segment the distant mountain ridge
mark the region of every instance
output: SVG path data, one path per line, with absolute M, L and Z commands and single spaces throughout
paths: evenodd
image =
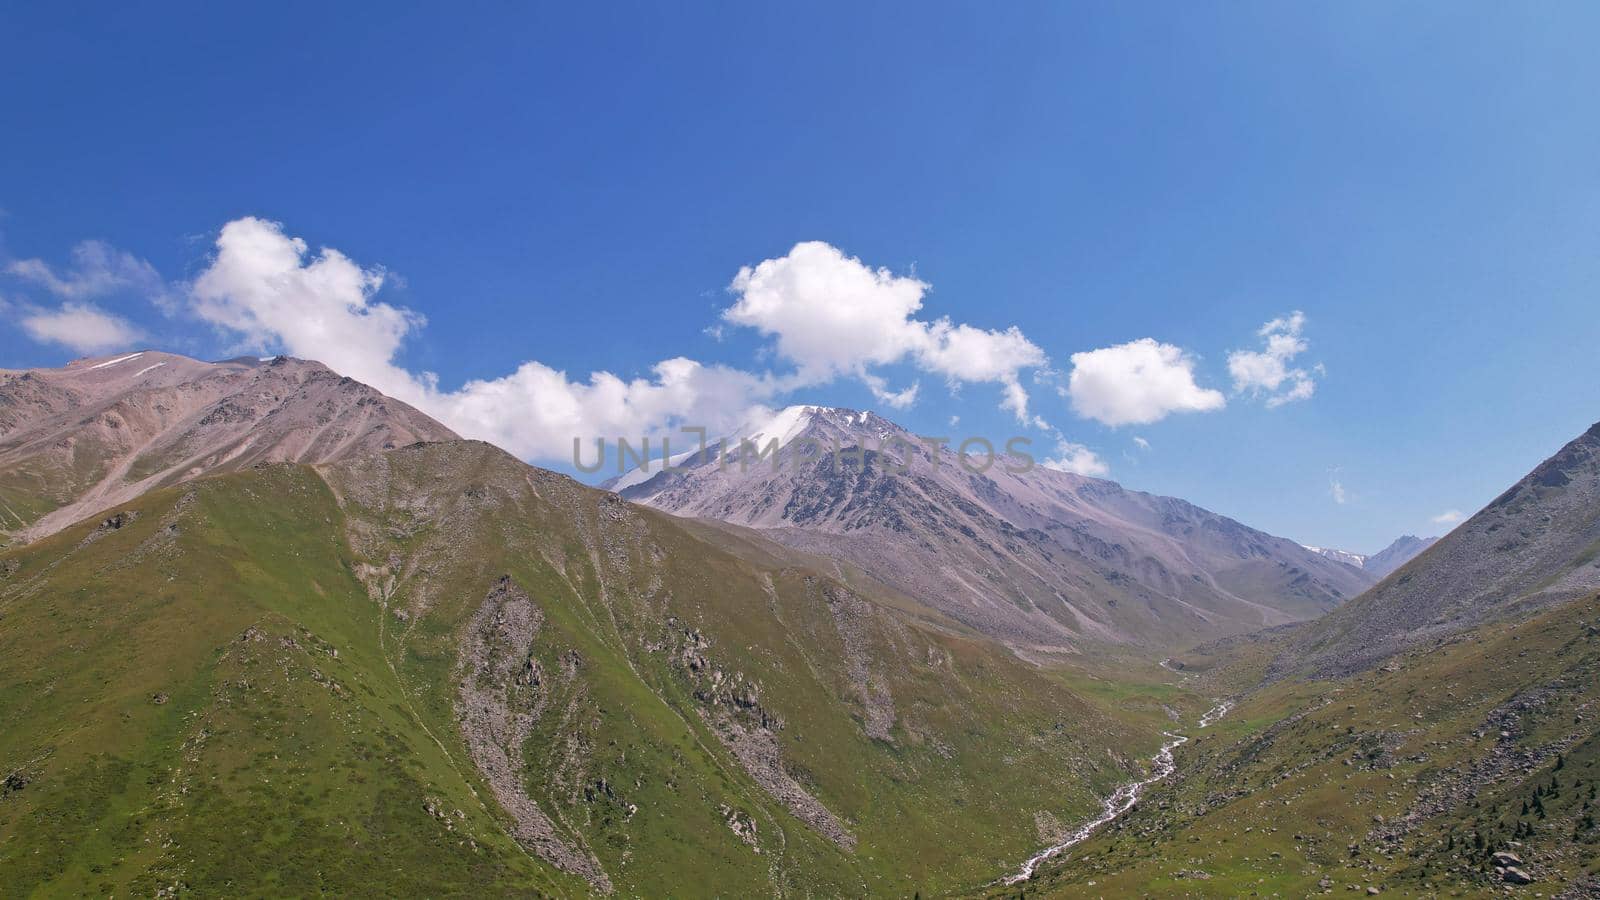
M 1381 579 L 1411 560 L 1439 540 L 1439 536 L 1421 537 L 1413 535 L 1403 535 L 1383 550 L 1366 558 L 1364 568 L 1377 578 Z
M 1404 535 L 1377 553 L 1369 555 L 1364 555 L 1341 550 L 1302 545 L 1308 550 L 1329 559 L 1359 568 L 1380 579 L 1414 557 L 1436 541 L 1438 537 L 1419 538 L 1413 535 Z
M 315 362 L 282 357 L 204 362 L 169 353 L 146 351 L 76 361 L 60 369 L 0 370 L 0 535 L 29 541 L 54 532 L 87 515 L 159 488 L 214 472 L 236 470 L 261 462 L 331 462 L 364 452 L 391 449 L 419 441 L 456 439 L 454 432 L 411 407 Z
M 1365 569 L 1368 557 L 1364 555 L 1336 549 L 1324 548 L 1311 545 L 1301 545 L 1306 549 L 1325 558 L 1350 565 L 1356 568 Z
M 1126 490 L 1114 482 L 1058 471 L 999 454 L 983 471 L 970 471 L 949 447 L 934 447 L 873 412 L 813 406 L 788 408 L 698 452 L 676 454 L 678 470 L 631 473 L 607 484 L 628 499 L 671 512 L 750 527 L 796 549 L 842 559 L 940 611 L 1023 650 L 1070 651 L 1089 641 L 1167 647 L 1297 621 L 1319 615 L 1369 586 L 1367 574 L 1178 499 Z

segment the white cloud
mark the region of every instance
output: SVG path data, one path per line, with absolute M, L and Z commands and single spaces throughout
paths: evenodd
M 1067 390 L 1076 413 L 1111 426 L 1154 423 L 1173 413 L 1217 410 L 1225 406 L 1225 399 L 1219 391 L 1199 387 L 1194 380 L 1193 361 L 1180 347 L 1144 338 L 1124 344 L 1073 354 Z
M 80 353 L 92 353 L 125 348 L 142 337 L 140 330 L 129 322 L 88 303 L 68 301 L 55 310 L 31 309 L 19 320 L 23 330 L 36 341 L 62 345 Z
M 311 255 L 304 240 L 286 235 L 280 225 L 254 217 L 227 222 L 216 240 L 216 254 L 191 287 L 192 308 L 202 318 L 253 347 L 313 359 L 425 411 L 464 436 L 488 440 L 526 459 L 572 460 L 574 437 L 585 441 L 585 462 L 593 459 L 593 439 L 659 435 L 680 424 L 703 426 L 715 432 L 745 422 L 776 389 L 771 378 L 682 358 L 666 359 L 652 367 L 650 377 L 626 379 L 601 371 L 579 380 L 537 361 L 528 361 L 504 377 L 472 381 L 453 391 L 440 390 L 434 374 L 408 372 L 395 361 L 405 339 L 425 324 L 421 315 L 373 299 L 387 275 L 380 267 L 363 267 L 330 247 Z
M 420 392 L 416 404 L 463 435 L 488 440 L 520 456 L 564 461 L 572 459 L 574 436 L 583 439 L 583 460 L 593 461 L 595 437 L 610 441 L 665 436 L 680 423 L 706 428 L 713 436 L 754 418 L 759 399 L 772 395 L 771 381 L 749 373 L 679 357 L 656 363 L 649 378 L 622 379 L 608 372 L 591 373 L 585 381 L 575 381 L 562 372 L 538 362 L 525 362 L 509 376 L 469 382 L 455 392 L 441 392 L 430 388 Z M 694 437 L 671 433 L 672 442 L 685 450 L 695 445 Z
M 1028 414 L 1028 396 L 1020 381 L 1021 370 L 1046 365 L 1046 355 L 1017 329 L 987 330 L 941 318 L 930 322 L 914 318 L 930 285 L 910 276 L 897 276 L 885 268 L 873 269 L 826 243 L 814 241 L 797 244 L 787 255 L 742 268 L 729 287 L 738 299 L 722 315 L 727 322 L 754 328 L 775 340 L 776 354 L 795 365 L 794 386 L 824 383 L 840 376 L 863 379 L 882 403 L 907 405 L 915 399 L 915 387 L 893 393 L 870 371 L 873 367 L 907 361 L 952 383 L 995 383 L 1003 386 L 1002 405 L 1024 423 L 1044 424 Z
M 1431 518 L 1430 521 L 1435 524 L 1444 525 L 1454 525 L 1462 521 L 1466 518 L 1465 514 L 1459 510 L 1455 509 L 1450 509 Z
M 1347 502 L 1347 492 L 1341 481 L 1337 477 L 1330 480 L 1330 494 L 1335 503 L 1342 505 Z
M 871 374 L 864 374 L 860 377 L 878 401 L 896 409 L 908 408 L 915 403 L 920 389 L 920 384 L 915 382 L 908 387 L 897 391 L 890 389 L 884 379 Z
M 886 269 L 873 270 L 826 243 L 814 241 L 797 244 L 788 255 L 741 268 L 729 288 L 739 299 L 722 313 L 726 321 L 759 329 L 763 334 L 775 336 L 778 354 L 798 365 L 802 377 L 817 384 L 839 375 L 857 375 L 868 365 L 892 363 L 912 351 L 920 334 L 910 318 L 919 308 L 928 285 L 914 278 L 895 276 Z
M 1315 378 L 1306 369 L 1291 367 L 1292 360 L 1308 349 L 1309 344 L 1302 336 L 1305 320 L 1303 312 L 1295 311 L 1288 316 L 1273 319 L 1257 330 L 1264 348 L 1260 351 L 1235 351 L 1229 354 L 1228 365 L 1236 392 L 1265 397 L 1266 406 L 1273 408 L 1295 401 L 1309 399 L 1315 392 Z M 1320 366 L 1313 369 L 1320 372 Z
M 245 343 L 268 349 L 284 348 L 290 355 L 321 361 L 351 377 L 406 400 L 404 395 L 432 385 L 430 377 L 418 380 L 392 362 L 408 334 L 426 323 L 419 314 L 370 299 L 385 281 L 382 268 L 363 268 L 336 250 L 327 247 L 310 257 L 303 239 L 286 236 L 279 224 L 248 216 L 225 224 L 216 240 L 216 255 L 192 285 L 193 310 L 199 317 L 240 336 Z
M 153 266 L 129 253 L 120 251 L 101 241 L 84 241 L 72 250 L 72 264 L 65 272 L 59 272 L 41 259 L 16 260 L 8 264 L 5 271 L 14 276 L 37 284 L 58 297 L 73 301 L 85 301 L 125 291 L 140 293 L 163 306 L 167 301 L 167 286 Z
M 1055 449 L 1055 455 L 1040 462 L 1044 467 L 1070 473 L 1093 477 L 1106 477 L 1110 471 L 1109 467 L 1096 453 L 1086 446 L 1061 439 Z
M 1136 446 L 1137 446 L 1142 450 L 1149 450 L 1151 445 L 1148 440 L 1140 436 L 1134 436 L 1132 439 Z

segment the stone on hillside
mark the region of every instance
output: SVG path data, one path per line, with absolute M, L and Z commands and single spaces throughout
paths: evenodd
M 1523 870 L 1514 866 L 1506 868 L 1501 877 L 1505 883 L 1512 884 L 1524 885 L 1533 883 L 1534 878 Z

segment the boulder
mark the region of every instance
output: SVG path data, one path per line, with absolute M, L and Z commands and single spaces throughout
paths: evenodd
M 1505 867 L 1520 866 L 1524 863 L 1518 856 L 1513 853 L 1505 851 L 1501 851 L 1493 854 L 1492 860 L 1494 867 Z
M 1502 878 L 1505 883 L 1511 884 L 1524 885 L 1533 883 L 1534 878 L 1523 870 L 1514 866 L 1512 867 L 1507 867 L 1503 873 Z

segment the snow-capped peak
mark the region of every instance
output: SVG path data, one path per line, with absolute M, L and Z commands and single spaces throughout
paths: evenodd
M 836 426 L 859 428 L 867 425 L 872 416 L 871 412 L 806 404 L 789 406 L 751 421 L 718 438 L 707 437 L 706 450 L 714 454 L 721 448 L 731 452 L 747 441 L 765 454 L 774 443 L 780 449 L 802 436 L 820 415 Z M 658 457 L 604 484 L 611 490 L 620 491 L 646 482 L 665 469 L 662 461 Z M 666 465 L 679 465 L 703 450 L 692 438 L 670 438 L 675 447 L 684 439 L 697 445 L 669 457 Z
M 1336 549 L 1324 548 L 1301 544 L 1304 549 L 1328 559 L 1348 564 L 1357 568 L 1364 568 L 1368 557 L 1364 555 Z

